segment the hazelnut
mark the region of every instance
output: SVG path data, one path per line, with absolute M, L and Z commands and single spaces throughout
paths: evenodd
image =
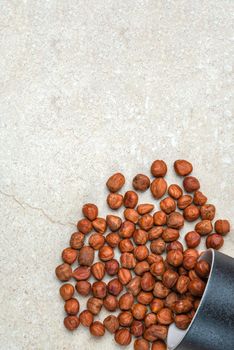
M 164 286 L 162 282 L 156 282 L 154 288 L 153 293 L 155 297 L 163 299 L 167 297 L 170 292 L 170 290 L 165 286 Z
M 139 337 L 142 336 L 143 333 L 145 328 L 144 325 L 144 323 L 138 320 L 133 320 L 132 324 L 131 325 L 130 329 L 131 335 L 132 333 L 135 337 Z
M 157 317 L 155 313 L 150 313 L 146 315 L 144 321 L 145 327 L 147 328 L 151 326 L 152 325 L 157 323 Z
M 136 339 L 134 343 L 134 350 L 149 350 L 150 348 L 149 342 L 147 340 L 143 339 Z
M 215 231 L 219 234 L 223 235 L 224 236 L 230 232 L 230 224 L 228 220 L 217 220 L 215 223 Z
M 123 196 L 120 194 L 114 193 L 110 193 L 107 197 L 107 203 L 109 207 L 113 210 L 117 210 L 118 209 L 122 206 L 123 202 Z
M 100 281 L 96 282 L 94 282 L 92 286 L 92 292 L 94 297 L 102 299 L 105 298 L 105 297 L 107 293 L 106 284 L 104 282 Z
M 108 261 L 105 264 L 105 268 L 108 275 L 113 276 L 117 274 L 119 270 L 119 264 L 117 260 L 113 259 Z
M 73 278 L 74 278 L 79 281 L 81 281 L 89 279 L 89 278 L 91 274 L 90 268 L 86 266 L 80 266 L 74 270 L 72 274 Z
M 146 261 L 140 261 L 142 262 L 138 262 L 135 267 L 134 270 L 135 274 L 137 275 L 141 275 L 145 272 L 149 271 L 150 269 L 149 263 Z
M 153 254 L 149 254 L 148 259 L 147 257 L 147 261 L 151 266 L 151 264 L 156 263 L 163 261 L 163 257 L 159 255 Z
M 187 256 L 192 257 L 193 257 L 197 259 L 198 259 L 199 255 L 198 251 L 195 249 L 186 249 L 184 252 L 184 257 L 189 257 Z
M 191 195 L 185 195 L 181 196 L 178 200 L 177 203 L 178 208 L 182 210 L 189 206 L 192 203 L 193 199 Z
M 145 260 L 148 256 L 149 255 L 149 251 L 148 248 L 144 245 L 138 245 L 138 246 L 134 248 L 134 255 L 137 260 L 141 261 Z
M 167 171 L 167 167 L 166 163 L 162 160 L 156 160 L 152 163 L 151 168 L 151 172 L 153 176 L 158 178 L 163 177 L 166 175 Z
M 196 270 L 190 270 L 188 274 L 189 279 L 192 280 L 200 278 L 199 277 L 195 271 Z
M 139 218 L 139 214 L 138 213 L 135 209 L 127 208 L 124 211 L 124 215 L 125 219 L 134 223 L 135 224 L 137 224 Z
M 135 190 L 144 191 L 146 191 L 150 186 L 150 180 L 148 176 L 141 174 L 137 174 L 133 179 L 132 184 Z
M 154 198 L 158 199 L 162 197 L 166 192 L 167 188 L 167 182 L 163 179 L 165 178 L 159 177 L 152 181 L 151 186 L 150 185 L 151 192 Z
M 77 224 L 77 226 L 78 230 L 84 234 L 89 234 L 87 233 L 91 232 L 92 228 L 92 222 L 86 218 L 79 220 Z
M 206 235 L 212 232 L 213 227 L 211 221 L 209 220 L 203 220 L 199 222 L 195 225 L 195 231 L 197 232 L 202 236 Z
M 114 252 L 112 248 L 108 246 L 102 246 L 104 247 L 100 248 L 98 256 L 99 256 L 99 259 L 105 262 L 110 260 L 113 259 L 114 255 Z
M 218 250 L 223 246 L 224 242 L 224 240 L 222 236 L 218 234 L 212 234 L 208 236 L 206 240 L 206 245 L 208 249 L 211 248 Z
M 61 281 L 67 281 L 71 278 L 72 274 L 72 270 L 70 265 L 66 263 L 64 263 L 56 267 L 55 273 L 56 273 L 57 278 Z
M 196 178 L 192 176 L 189 176 L 185 177 L 183 181 L 183 185 L 186 191 L 190 193 L 191 192 L 193 192 L 199 190 L 200 186 L 200 184 L 197 178 Z
M 98 280 L 102 280 L 104 278 L 105 272 L 105 267 L 104 263 L 100 262 L 96 262 L 98 263 L 93 264 L 91 268 L 91 272 L 94 277 Z
M 77 258 L 78 254 L 77 250 L 71 248 L 67 248 L 63 250 L 62 254 L 62 258 L 65 263 L 69 264 L 73 264 Z
M 175 212 L 176 207 L 176 203 L 173 198 L 169 197 L 168 197 L 164 198 L 164 199 L 160 201 L 160 206 L 161 210 L 165 212 L 167 214 L 169 214 L 173 212 L 174 210 Z
M 176 229 L 171 228 L 167 228 L 163 230 L 162 238 L 165 242 L 169 242 L 176 241 L 179 237 L 180 235 L 178 230 Z
M 103 303 L 103 301 L 101 299 L 93 297 L 92 297 L 88 299 L 87 303 L 87 307 L 88 311 L 90 311 L 93 315 L 97 315 L 100 311 L 102 307 Z
M 144 204 L 141 204 L 137 206 L 137 210 L 140 215 L 142 215 L 146 214 L 150 212 L 154 209 L 154 205 L 153 204 L 149 204 L 148 203 Z
M 84 244 L 84 239 L 85 237 L 83 233 L 79 232 L 74 232 L 71 236 L 70 240 L 70 244 L 71 248 L 76 249 L 80 249 Z
M 157 314 L 164 306 L 164 301 L 160 299 L 156 298 L 150 303 L 150 308 L 153 313 Z
M 124 285 L 128 284 L 132 278 L 131 270 L 130 272 L 129 270 L 124 268 L 120 268 L 118 272 L 118 278 L 120 282 Z
M 107 215 L 106 217 L 106 221 L 107 225 L 110 229 L 112 231 L 117 231 L 120 227 L 122 223 L 122 219 L 120 217 L 113 215 Z
M 122 265 L 122 267 L 128 268 L 129 269 L 133 269 L 136 265 L 136 261 L 134 255 L 131 253 L 122 253 L 120 257 L 120 261 Z
M 180 314 L 189 312 L 193 307 L 193 303 L 188 299 L 181 299 L 183 300 L 178 300 L 173 303 L 172 306 L 172 311 L 176 313 L 176 314 Z
M 81 324 L 85 327 L 90 327 L 94 320 L 94 318 L 93 314 L 89 311 L 87 310 L 85 310 L 81 312 L 79 316 Z
M 156 226 L 160 226 L 165 225 L 167 221 L 167 217 L 165 212 L 161 211 L 158 211 L 154 213 L 153 218 L 154 219 L 154 223 Z
M 157 226 L 152 228 L 149 231 L 148 236 L 149 240 L 154 240 L 159 238 L 159 236 L 160 238 L 163 232 L 163 227 L 161 226 Z
M 170 214 L 167 219 L 167 226 L 171 228 L 180 229 L 184 226 L 184 220 L 183 216 L 179 213 L 178 212 L 174 212 Z
M 195 271 L 198 275 L 199 277 L 204 278 L 208 278 L 210 270 L 210 265 L 207 261 L 203 260 L 201 260 L 197 262 L 195 266 Z
M 193 296 L 198 296 L 198 297 L 202 296 L 203 293 L 205 289 L 205 284 L 202 280 L 198 279 L 193 279 L 195 280 L 190 281 L 188 288 L 190 292 Z
M 152 253 L 159 254 L 159 255 L 161 254 L 165 251 L 166 245 L 165 241 L 161 238 L 159 238 L 157 239 L 152 241 L 150 245 L 150 249 Z
M 70 331 L 72 331 L 79 327 L 80 322 L 79 318 L 76 316 L 68 316 L 64 318 L 64 326 Z
M 196 191 L 195 190 L 194 195 L 193 201 L 195 205 L 199 205 L 200 206 L 204 205 L 207 201 L 207 197 L 201 192 L 200 191 Z
M 117 247 L 121 239 L 118 233 L 114 233 L 112 232 L 108 234 L 105 239 L 107 244 L 111 247 L 113 248 Z
M 166 325 L 171 325 L 169 324 L 173 323 L 173 316 L 172 311 L 168 308 L 164 308 L 160 310 L 157 315 L 157 319 L 159 324 Z
M 125 311 L 121 312 L 118 316 L 118 319 L 120 326 L 125 327 L 130 327 L 133 321 L 133 316 L 131 312 L 129 311 Z
M 115 296 L 117 296 L 122 292 L 123 288 L 123 286 L 120 281 L 116 278 L 117 279 L 113 279 L 108 283 L 107 288 L 109 293 Z
M 114 333 L 119 329 L 119 322 L 117 317 L 113 315 L 109 315 L 111 316 L 106 317 L 103 322 L 103 323 L 105 327 L 109 332 L 113 334 Z
M 138 229 L 134 231 L 133 236 L 133 240 L 135 244 L 139 245 L 143 245 L 147 243 L 148 239 L 148 233 L 144 230 Z
M 83 206 L 82 211 L 84 216 L 91 221 L 95 220 L 97 218 L 98 214 L 98 209 L 96 205 L 94 204 L 88 203 Z
M 204 204 L 206 205 L 202 205 L 200 209 L 201 217 L 204 220 L 213 220 L 215 216 L 216 209 L 214 205 L 210 204 Z
M 133 296 L 137 296 L 139 293 L 141 289 L 141 278 L 138 276 L 137 276 L 133 278 L 126 286 L 127 291 L 133 294 Z
M 161 325 L 152 325 L 148 328 L 147 328 L 144 334 L 144 339 L 146 335 L 149 341 L 155 341 L 158 337 L 158 339 L 165 340 L 167 338 L 168 330 L 167 326 Z
M 185 314 L 180 314 L 182 315 L 176 315 L 174 320 L 177 327 L 178 328 L 183 330 L 187 329 L 189 325 L 191 322 L 191 320 L 189 316 Z
M 181 242 L 177 241 L 172 241 L 174 242 L 169 243 L 166 248 L 167 252 L 169 252 L 171 250 L 180 250 L 182 253 L 184 249 L 183 250 L 183 246 Z
M 190 174 L 192 172 L 193 168 L 192 164 L 189 162 L 185 160 L 176 160 L 174 163 L 174 168 L 176 173 L 181 176 L 185 176 Z
M 78 261 L 80 265 L 89 266 L 91 266 L 94 260 L 94 252 L 93 248 L 92 248 L 88 246 L 83 246 L 80 250 L 80 252 L 78 257 Z
M 185 275 L 187 276 L 188 275 L 188 271 L 182 266 L 181 265 L 178 269 L 179 276 L 180 275 L 186 276 Z
M 177 290 L 179 294 L 185 294 L 188 290 L 188 286 L 190 282 L 190 281 L 189 277 L 182 275 L 178 278 L 176 285 L 176 290 Z
M 155 280 L 151 273 L 149 272 L 145 272 L 142 277 L 141 280 L 141 286 L 142 290 L 146 291 L 147 292 L 153 290 L 155 284 Z
M 130 293 L 126 293 L 122 295 L 119 300 L 119 308 L 122 310 L 130 310 L 134 302 L 134 298 L 132 294 Z
M 118 345 L 123 345 L 125 346 L 130 344 L 132 339 L 131 335 L 128 329 L 120 329 L 116 331 L 115 335 L 115 339 L 116 343 L 120 344 Z
M 200 215 L 200 211 L 198 207 L 192 204 L 191 204 L 185 208 L 183 212 L 184 218 L 189 222 L 190 222 L 194 221 L 198 219 Z
M 132 252 L 134 250 L 134 246 L 131 240 L 129 239 L 124 239 L 120 241 L 119 246 L 119 250 L 122 252 L 120 253 L 128 252 Z
M 166 285 L 166 287 L 171 289 L 176 283 L 179 277 L 178 273 L 174 271 L 169 269 L 170 270 L 165 271 L 165 274 L 164 272 L 162 280 L 164 285 L 165 287 Z
M 165 270 L 165 265 L 163 261 L 161 261 L 157 263 L 153 263 L 150 267 L 150 271 L 152 275 L 156 277 L 161 276 L 164 274 Z
M 70 284 L 65 284 L 60 287 L 60 294 L 64 301 L 65 299 L 65 301 L 71 299 L 74 293 L 74 287 Z
M 186 270 L 190 270 L 194 268 L 197 260 L 198 259 L 192 256 L 185 256 L 183 260 L 183 266 Z
M 152 345 L 151 350 L 167 350 L 167 347 L 164 341 L 160 340 L 155 341 Z
M 171 310 L 173 303 L 174 305 L 174 302 L 178 300 L 178 295 L 174 292 L 170 292 L 172 293 L 169 293 L 165 300 L 165 307 L 170 308 Z
M 67 300 L 64 305 L 65 312 L 70 315 L 76 315 L 79 311 L 80 306 L 78 300 L 74 298 L 70 298 L 72 299 Z
M 106 220 L 102 218 L 97 217 L 92 223 L 93 227 L 98 233 L 102 234 L 106 231 L 107 223 L 106 225 Z
M 112 192 L 117 192 L 122 188 L 125 183 L 125 178 L 123 174 L 119 173 L 115 173 L 110 177 L 106 183 L 106 185 L 109 191 Z
M 89 245 L 95 250 L 99 250 L 105 243 L 105 239 L 102 235 L 98 233 L 95 233 L 91 235 L 89 239 Z
M 185 239 L 186 243 L 189 248 L 195 248 L 199 245 L 201 240 L 201 236 L 195 231 L 191 231 L 189 232 L 185 235 Z
M 126 208 L 131 208 L 133 209 L 137 204 L 138 200 L 138 196 L 136 192 L 132 191 L 127 191 L 124 196 L 123 201 L 123 203 Z
M 87 281 L 78 281 L 75 286 L 78 293 L 83 296 L 87 296 L 90 293 L 91 289 L 91 284 Z
M 171 184 L 173 185 L 170 185 L 168 189 L 168 193 L 171 197 L 175 199 L 179 199 L 182 195 L 183 193 L 183 189 L 182 191 L 181 187 L 176 184 Z
M 140 228 L 146 231 L 150 230 L 153 226 L 154 222 L 153 216 L 152 216 L 149 214 L 144 214 L 138 221 L 138 226 L 139 224 Z
M 90 329 L 90 333 L 94 336 L 99 337 L 103 336 L 105 333 L 105 329 L 104 325 L 100 322 L 98 321 L 96 321 L 92 323 L 89 329 Z
M 124 238 L 128 238 L 132 237 L 133 234 L 135 230 L 135 224 L 131 223 L 133 222 L 128 221 L 124 221 L 122 224 L 120 229 L 119 232 L 120 237 Z
M 179 250 L 170 250 L 167 254 L 167 258 L 166 258 L 168 263 L 173 266 L 176 267 L 180 266 L 183 262 L 183 253 Z
M 117 298 L 113 295 L 107 295 L 107 297 L 103 300 L 103 304 L 105 308 L 109 311 L 116 311 L 117 307 L 118 309 L 119 304 Z
M 139 320 L 143 320 L 147 312 L 147 307 L 145 305 L 137 303 L 138 304 L 134 304 L 132 308 L 132 314 L 135 319 Z
M 147 305 L 151 303 L 154 297 L 152 293 L 150 292 L 146 292 L 142 291 L 138 294 L 137 298 L 137 302 L 144 305 Z

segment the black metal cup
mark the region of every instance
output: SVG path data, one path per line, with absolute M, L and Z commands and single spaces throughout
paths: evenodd
M 211 265 L 211 270 L 207 285 L 198 309 L 189 327 L 186 331 L 179 330 L 173 323 L 169 329 L 167 341 L 169 350 L 234 350 L 234 259 L 220 252 L 210 249 L 200 258 L 208 261 Z

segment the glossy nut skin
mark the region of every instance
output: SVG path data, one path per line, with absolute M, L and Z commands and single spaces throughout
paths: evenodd
M 65 317 L 64 320 L 64 325 L 69 331 L 73 331 L 79 327 L 80 321 L 78 317 L 74 315 L 75 316 L 68 315 L 70 316 Z
M 149 254 L 149 250 L 148 250 L 147 246 L 143 245 L 138 245 L 138 246 L 134 248 L 134 252 L 133 253 L 135 258 L 139 261 L 141 261 L 146 260 Z
M 113 210 L 117 210 L 118 209 L 122 206 L 123 202 L 123 196 L 121 194 L 115 193 L 110 193 L 107 197 L 107 203 L 109 207 Z
M 224 236 L 230 232 L 230 224 L 228 220 L 217 220 L 215 223 L 215 231 L 219 234 L 223 235 Z
M 154 221 L 153 216 L 149 214 L 144 214 L 143 217 L 142 215 L 138 221 L 138 224 L 142 230 L 148 231 L 153 227 Z
M 138 245 L 143 245 L 147 243 L 149 235 L 145 230 L 138 229 L 137 228 L 134 232 L 132 237 L 135 244 Z
M 173 292 L 169 293 L 165 300 L 165 307 L 172 309 L 172 307 L 175 302 L 175 301 L 179 300 L 179 297 L 177 293 Z
M 167 187 L 167 182 L 163 179 L 165 178 L 159 177 L 161 178 L 155 178 L 157 179 L 153 180 L 150 187 L 151 191 L 152 194 L 155 199 L 159 199 L 166 193 Z
M 82 211 L 84 216 L 91 221 L 95 220 L 97 218 L 98 214 L 98 209 L 96 205 L 91 203 L 88 203 L 83 206 Z
M 160 226 L 165 225 L 167 221 L 167 216 L 165 212 L 161 211 L 156 211 L 158 212 L 155 212 L 153 216 L 154 222 L 155 225 Z
M 89 245 L 95 250 L 99 250 L 105 243 L 105 239 L 102 234 L 97 233 L 92 234 L 89 238 Z
M 80 306 L 78 300 L 74 298 L 70 298 L 72 299 L 67 300 L 64 305 L 65 312 L 67 312 L 67 314 L 72 315 L 76 315 L 79 311 Z
M 118 246 L 120 242 L 121 239 L 118 233 L 114 232 L 112 232 L 108 234 L 107 235 L 105 238 L 106 243 L 111 247 L 114 248 Z
M 128 284 L 132 278 L 132 275 L 130 270 L 124 268 L 120 268 L 118 272 L 118 278 L 120 282 L 124 285 Z
M 190 193 L 190 192 L 194 192 L 198 190 L 199 190 L 200 186 L 200 184 L 197 178 L 196 178 L 192 176 L 188 176 L 186 177 L 185 177 L 183 181 L 183 185 L 186 191 Z
M 186 314 L 179 314 L 181 315 L 176 315 L 174 320 L 176 325 L 178 328 L 183 330 L 187 329 L 189 325 L 191 322 L 191 318 Z
M 162 160 L 156 160 L 152 163 L 151 168 L 151 173 L 153 176 L 158 178 L 163 177 L 166 175 L 167 171 L 167 167 L 166 163 Z
M 129 311 L 123 311 L 118 315 L 118 319 L 120 326 L 125 327 L 130 327 L 133 321 L 133 316 L 131 312 Z
M 170 290 L 165 286 L 164 286 L 162 282 L 156 282 L 154 288 L 153 293 L 155 297 L 164 299 L 165 298 L 167 297 L 170 292 Z
M 178 273 L 172 270 L 167 270 L 163 275 L 162 279 L 164 286 L 165 286 L 170 289 L 175 285 L 179 277 Z
M 61 281 L 67 281 L 71 278 L 72 274 L 72 270 L 70 265 L 66 263 L 64 263 L 58 266 L 57 267 L 55 271 L 57 278 Z
M 209 248 L 214 248 L 212 249 L 218 250 L 223 246 L 224 242 L 224 241 L 223 237 L 219 234 L 212 234 L 208 236 L 206 240 L 206 246 L 209 250 Z
M 203 220 L 199 222 L 195 225 L 195 231 L 199 233 L 202 237 L 203 236 L 207 235 L 212 232 L 213 226 L 210 220 Z
M 190 195 L 183 195 L 178 199 L 177 204 L 178 208 L 182 210 L 189 206 L 193 201 L 193 197 Z
M 103 301 L 101 299 L 93 297 L 92 297 L 87 300 L 87 308 L 93 315 L 97 315 L 100 311 L 102 307 L 103 303 Z
M 168 189 L 168 193 L 171 197 L 175 199 L 179 199 L 182 196 L 183 192 L 182 188 L 178 185 L 177 184 L 173 184 L 169 186 Z
M 150 308 L 152 312 L 156 314 L 163 308 L 164 308 L 164 301 L 158 298 L 155 298 L 150 304 Z
M 149 350 L 150 348 L 149 342 L 147 340 L 140 338 L 142 339 L 136 339 L 134 343 L 134 350 Z
M 126 311 L 131 309 L 133 305 L 134 301 L 134 298 L 132 294 L 130 293 L 126 293 L 122 295 L 119 300 L 119 307 L 122 311 Z
M 149 313 L 145 316 L 144 321 L 145 327 L 147 328 L 151 326 L 152 325 L 157 323 L 157 318 L 156 314 L 151 312 L 152 313 Z
M 133 294 L 133 296 L 137 296 L 141 290 L 141 277 L 137 276 L 133 278 L 126 286 L 127 291 Z
M 99 321 L 96 321 L 92 323 L 89 329 L 90 329 L 90 333 L 94 336 L 99 337 L 103 336 L 105 333 L 105 328 L 103 324 Z
M 213 220 L 215 216 L 216 210 L 215 206 L 211 204 L 206 204 L 200 207 L 202 208 L 200 208 L 201 218 L 204 220 Z
M 79 317 L 81 324 L 85 327 L 90 327 L 94 320 L 94 317 L 92 313 L 88 310 L 85 310 L 80 313 Z
M 124 210 L 124 214 L 125 220 L 127 220 L 133 222 L 135 224 L 137 224 L 140 216 L 138 212 L 135 209 L 127 208 Z
M 114 193 L 119 191 L 123 186 L 125 183 L 125 178 L 123 174 L 119 173 L 115 173 L 107 180 L 106 185 L 109 191 Z
M 174 168 L 176 173 L 180 176 L 186 176 L 190 174 L 192 172 L 193 168 L 192 164 L 189 162 L 185 160 L 176 160 L 174 163 Z
M 120 261 L 122 265 L 122 267 L 130 269 L 133 269 L 136 265 L 136 260 L 133 254 L 131 253 L 122 253 L 120 257 Z
M 62 258 L 65 263 L 72 264 L 76 261 L 78 254 L 77 250 L 71 248 L 67 248 L 63 250 L 62 254 Z
M 119 232 L 120 237 L 124 238 L 128 238 L 132 237 L 133 234 L 135 230 L 135 224 L 129 221 L 124 221 L 122 224 L 120 229 Z
M 189 286 L 188 288 L 192 295 L 194 296 L 198 296 L 198 297 L 202 296 L 203 293 L 205 289 L 205 283 L 200 279 L 195 279 L 191 281 L 190 280 Z
M 163 227 L 161 226 L 155 226 L 149 230 L 148 234 L 148 238 L 150 241 L 155 240 L 161 237 L 163 232 Z
M 105 263 L 105 269 L 107 274 L 111 276 L 113 276 L 117 274 L 119 270 L 119 262 L 115 259 L 111 259 L 113 260 L 110 260 L 106 262 Z
M 177 229 L 169 228 L 165 228 L 161 237 L 162 237 L 163 240 L 168 243 L 169 242 L 170 242 L 178 240 L 178 239 L 180 235 L 179 231 Z
M 195 248 L 200 244 L 201 240 L 201 236 L 195 231 L 191 231 L 189 232 L 185 235 L 185 239 L 186 243 L 189 248 Z
M 201 279 L 202 278 L 208 278 L 210 270 L 210 265 L 207 261 L 203 260 L 201 260 L 197 262 L 195 266 L 195 271 Z
M 183 262 L 183 253 L 179 250 L 172 250 L 167 253 L 167 258 L 166 258 L 168 263 L 173 266 L 176 267 L 180 266 Z
M 98 217 L 92 222 L 92 223 L 94 230 L 101 234 L 103 234 L 106 230 L 107 227 L 106 220 L 102 218 Z
M 150 267 L 150 271 L 152 275 L 156 277 L 161 276 L 164 274 L 166 267 L 165 269 L 165 265 L 163 261 L 159 261 L 161 262 L 153 263 Z
M 193 201 L 195 205 L 199 205 L 200 206 L 204 205 L 207 201 L 207 197 L 201 192 L 200 191 L 196 191 L 195 190 L 194 195 Z
M 187 299 L 183 299 L 185 300 L 179 300 L 175 301 L 171 308 L 173 309 L 171 310 L 177 314 L 180 314 L 189 312 L 193 307 L 193 303 L 189 300 Z
M 91 232 L 92 228 L 92 222 L 86 218 L 79 220 L 77 224 L 77 226 L 78 230 L 84 234 L 89 234 L 87 233 Z
M 148 334 L 147 335 L 148 340 L 151 341 L 155 341 L 158 337 L 158 339 L 165 340 L 167 338 L 168 330 L 167 326 L 161 325 L 152 325 L 146 330 L 144 334 L 144 339 L 147 331 Z
M 158 312 L 157 317 L 158 323 L 162 325 L 171 325 L 169 324 L 173 323 L 174 319 L 172 311 L 168 308 L 163 308 Z
M 166 213 L 167 214 L 169 214 L 173 212 L 174 210 L 175 212 L 176 207 L 176 203 L 174 199 L 170 197 L 168 197 L 164 198 L 164 199 L 160 201 L 160 209 Z
M 153 294 L 151 293 L 153 292 L 149 292 L 141 291 L 137 296 L 137 302 L 144 305 L 149 305 L 151 303 L 154 298 Z
M 98 256 L 99 256 L 99 259 L 105 262 L 113 259 L 114 255 L 114 252 L 112 248 L 108 246 L 104 246 L 100 248 Z
M 148 203 L 144 204 L 140 204 L 137 206 L 137 210 L 140 215 L 142 215 L 146 214 L 150 212 L 154 209 L 154 205 L 153 204 L 149 204 Z
M 141 280 L 141 286 L 142 290 L 148 292 L 148 291 L 152 291 L 154 287 L 155 283 L 155 279 L 151 273 L 149 272 L 145 272 L 142 277 Z
M 172 250 L 181 250 L 179 251 L 183 252 L 184 248 L 181 242 L 177 241 L 172 241 L 174 242 L 169 243 L 166 248 L 167 252 L 168 252 Z
M 60 294 L 64 301 L 65 299 L 65 301 L 71 299 L 74 293 L 74 287 L 70 284 L 65 284 L 60 287 Z
M 103 322 L 104 325 L 107 330 L 112 334 L 116 332 L 119 328 L 119 322 L 117 317 L 113 315 L 109 315 L 111 316 L 106 317 Z
M 127 191 L 124 196 L 123 201 L 124 206 L 127 208 L 130 208 L 134 209 L 138 202 L 138 196 L 136 192 L 132 191 Z
M 120 281 L 116 278 L 117 279 L 114 279 L 110 281 L 109 282 L 107 286 L 107 289 L 109 293 L 115 296 L 118 296 L 121 292 L 123 290 L 123 286 Z
M 90 267 L 86 266 L 80 266 L 74 270 L 72 274 L 72 277 L 78 281 L 83 281 L 89 279 L 89 278 L 91 274 Z
M 94 282 L 92 286 L 92 290 L 93 296 L 101 299 L 105 298 L 106 294 L 107 294 L 107 290 L 105 282 L 99 281 L 95 282 Z
M 145 327 L 143 322 L 138 320 L 133 320 L 132 324 L 131 325 L 130 330 L 131 334 L 135 336 L 135 337 L 139 337 L 142 336 L 142 335 L 144 331 Z
M 84 244 L 85 235 L 83 233 L 79 232 L 74 232 L 71 236 L 70 240 L 70 244 L 71 248 L 76 249 L 81 249 Z
M 198 219 L 200 215 L 200 211 L 198 207 L 193 204 L 191 204 L 185 208 L 183 212 L 183 215 L 184 217 L 188 222 L 192 222 Z
M 160 340 L 156 340 L 152 345 L 151 350 L 167 350 L 167 347 L 164 341 Z
M 140 276 L 144 274 L 146 272 L 150 270 L 150 266 L 148 262 L 146 261 L 140 261 L 142 262 L 138 262 L 135 267 L 134 270 L 134 271 L 136 275 L 140 275 Z
M 130 331 L 127 329 L 120 329 L 116 331 L 115 335 L 115 339 L 116 343 L 118 343 L 120 345 L 125 346 L 130 344 L 132 339 L 132 337 Z
M 85 296 L 89 295 L 91 291 L 91 284 L 87 281 L 78 281 L 75 286 L 77 291 L 80 295 Z
M 167 226 L 171 228 L 177 229 L 181 229 L 184 225 L 184 220 L 183 216 L 179 213 L 178 212 L 174 212 L 170 214 L 167 219 Z
M 137 174 L 133 179 L 132 184 L 134 189 L 140 191 L 145 191 L 149 188 L 150 184 L 150 180 L 149 177 L 143 174 Z
M 106 221 L 107 225 L 112 232 L 117 231 L 120 227 L 122 223 L 122 219 L 119 217 L 115 215 L 107 215 L 106 217 Z
M 180 275 L 176 283 L 176 289 L 179 294 L 184 294 L 188 291 L 188 287 L 190 282 L 190 280 L 188 276 Z
M 114 295 L 107 295 L 107 297 L 103 300 L 103 304 L 105 308 L 109 311 L 116 311 L 116 309 L 117 309 L 119 305 L 118 300 Z
M 144 305 L 137 303 L 138 304 L 134 304 L 132 308 L 132 314 L 135 319 L 139 320 L 143 320 L 147 312 L 147 307 Z
M 132 239 L 125 238 L 127 239 L 122 239 L 119 243 L 119 250 L 122 252 L 120 253 L 128 252 L 132 252 L 134 250 L 134 246 L 131 240 Z
M 94 260 L 94 252 L 93 248 L 92 248 L 88 246 L 83 246 L 80 250 L 80 252 L 78 257 L 78 261 L 80 265 L 89 266 L 91 266 Z
M 91 268 L 91 272 L 94 277 L 98 280 L 102 280 L 104 278 L 105 272 L 105 264 L 102 262 L 98 262 L 94 264 L 93 264 Z

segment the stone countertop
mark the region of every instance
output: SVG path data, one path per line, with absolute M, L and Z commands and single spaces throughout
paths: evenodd
M 189 159 L 194 165 L 194 174 L 201 180 L 201 189 L 216 206 L 218 218 L 233 219 L 233 122 L 231 100 L 233 82 L 232 77 L 233 36 L 232 23 L 233 1 L 203 1 L 121 0 L 35 1 L 31 0 L 19 1 L 2 0 L 0 19 L 1 53 L 0 117 L 1 143 L 0 151 L 1 167 L 0 203 L 1 207 L 1 277 L 0 350 L 40 350 L 97 349 L 119 349 L 109 334 L 99 341 L 91 337 L 88 331 L 81 327 L 72 335 L 63 328 L 63 304 L 58 294 L 59 284 L 54 275 L 54 269 L 60 262 L 60 251 L 69 244 L 69 238 L 81 213 L 81 206 L 87 202 L 98 203 L 101 216 L 107 213 L 105 181 L 113 172 L 122 171 L 128 179 L 125 189 L 129 188 L 134 175 L 140 172 L 148 174 L 151 162 L 155 159 L 164 159 L 169 166 L 168 182 L 175 181 L 172 164 L 178 158 Z M 221 251 L 234 256 L 234 237 L 229 234 Z M 144 194 L 141 201 L 152 200 L 150 194 Z M 83 307 L 86 302 L 80 298 Z

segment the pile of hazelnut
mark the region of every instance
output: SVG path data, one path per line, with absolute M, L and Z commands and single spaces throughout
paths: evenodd
M 134 177 L 132 183 L 134 190 L 129 190 L 123 195 L 119 193 L 125 182 L 125 177 L 120 173 L 113 174 L 106 183 L 108 189 L 107 204 L 113 210 L 124 208 L 123 214 L 124 218 L 111 214 L 104 219 L 98 216 L 98 207 L 94 204 L 85 204 L 82 209 L 84 217 L 76 223 L 78 231 L 71 235 L 70 246 L 62 251 L 63 263 L 56 268 L 57 279 L 65 283 L 73 278 L 76 282 L 75 287 L 67 282 L 60 287 L 60 294 L 65 302 L 64 308 L 67 315 L 64 320 L 64 326 L 72 332 L 81 324 L 88 329 L 93 336 L 100 337 L 104 335 L 106 330 L 114 335 L 115 341 L 124 346 L 131 344 L 132 336 L 136 337 L 134 344 L 134 350 L 157 350 L 165 350 L 168 327 L 174 322 L 177 327 L 184 330 L 189 326 L 197 309 L 206 285 L 210 267 L 206 261 L 197 259 L 201 255 L 196 249 L 205 235 L 207 248 L 220 249 L 224 242 L 223 237 L 231 230 L 228 220 L 217 220 L 213 225 L 212 221 L 215 216 L 215 205 L 207 204 L 207 198 L 200 190 L 200 184 L 197 178 L 188 175 L 193 171 L 192 164 L 185 160 L 178 160 L 173 164 L 176 174 L 183 177 L 183 189 L 177 184 L 166 185 L 167 164 L 162 160 L 155 160 L 151 165 L 152 181 L 147 175 L 139 174 Z M 154 199 L 160 199 L 160 210 L 154 212 L 154 204 L 138 204 L 138 193 L 150 189 Z M 194 230 L 185 234 L 186 250 L 179 240 L 180 230 L 184 225 L 184 220 L 192 222 L 197 220 Z M 79 295 L 88 297 L 87 308 L 78 315 L 80 307 L 79 301 L 74 297 L 75 289 Z M 120 309 L 118 316 L 110 315 L 102 322 L 95 319 L 103 307 L 110 313 Z M 120 250 L 120 260 L 115 259 L 115 248 Z M 89 281 L 91 276 L 96 280 L 92 285 Z M 78 262 L 78 266 L 72 269 L 71 265 Z M 104 282 L 105 276 L 110 276 L 108 282 Z M 96 263 L 95 256 L 96 250 L 98 258 Z

